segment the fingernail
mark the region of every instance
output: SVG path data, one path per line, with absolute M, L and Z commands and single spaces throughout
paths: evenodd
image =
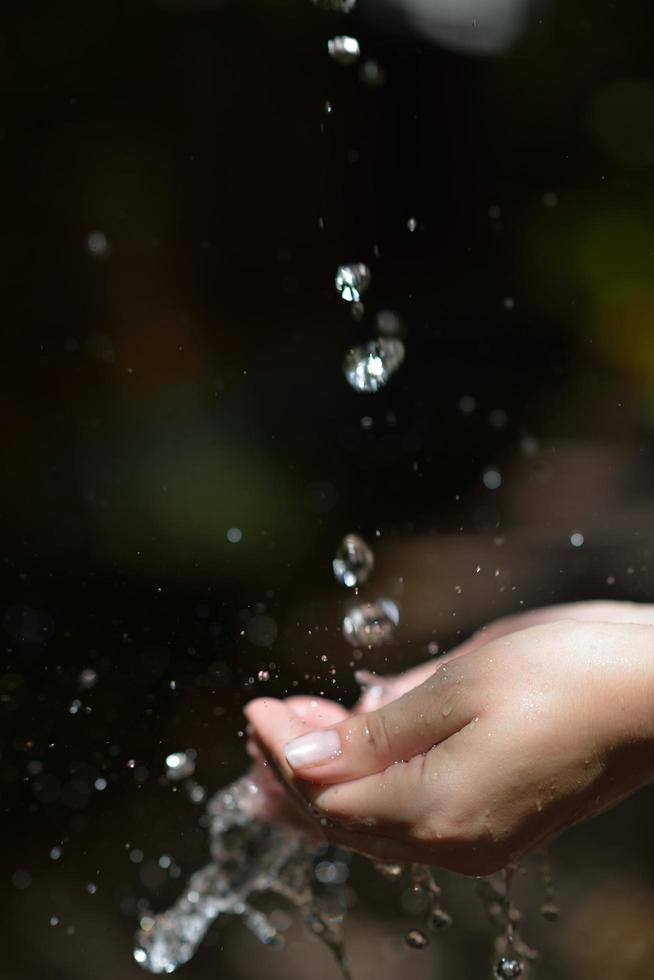
M 284 747 L 284 751 L 289 764 L 296 769 L 302 769 L 322 763 L 334 758 L 340 754 L 340 739 L 337 731 L 316 731 L 295 739 Z

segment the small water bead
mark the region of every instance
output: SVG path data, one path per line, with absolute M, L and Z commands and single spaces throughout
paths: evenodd
M 381 862 L 375 862 L 373 865 L 374 869 L 383 877 L 390 880 L 396 880 L 402 876 L 405 866 L 399 863 Z
M 97 682 L 98 678 L 97 672 L 90 668 L 84 668 L 78 676 L 78 685 L 84 689 L 90 689 L 94 687 Z
M 580 532 L 573 532 L 570 537 L 570 542 L 573 547 L 578 548 L 583 546 L 584 542 L 584 535 Z
M 374 556 L 372 550 L 362 538 L 355 534 L 348 534 L 343 539 L 337 551 L 332 563 L 333 572 L 337 582 L 349 588 L 360 586 L 367 581 L 374 565 Z
M 517 958 L 502 956 L 495 965 L 495 977 L 499 980 L 514 980 L 522 975 L 523 971 L 523 963 Z
M 502 483 L 502 477 L 500 471 L 495 467 L 490 466 L 485 469 L 482 474 L 482 481 L 485 487 L 490 490 L 498 490 Z
M 396 372 L 403 362 L 405 353 L 403 343 L 398 339 L 386 339 L 380 338 L 365 345 L 351 349 L 347 352 L 343 366 L 345 376 L 350 385 L 356 390 L 363 393 L 375 393 L 386 385 L 392 375 Z
M 102 231 L 94 230 L 88 234 L 86 242 L 88 252 L 93 256 L 100 259 L 107 258 L 110 254 L 111 250 L 111 246 L 108 238 Z
M 431 911 L 429 921 L 429 925 L 432 930 L 439 931 L 445 930 L 451 926 L 453 921 L 451 916 L 444 910 L 440 908 L 436 908 Z
M 540 911 L 541 916 L 551 922 L 557 921 L 560 917 L 560 910 L 556 904 L 549 902 L 541 904 Z
M 339 35 L 328 40 L 327 44 L 328 52 L 331 58 L 339 64 L 347 66 L 354 64 L 360 56 L 360 46 L 358 40 L 353 37 L 345 35 Z
M 411 232 L 415 232 L 418 227 L 418 223 L 416 217 L 410 217 L 407 221 L 407 229 Z
M 335 280 L 335 286 L 344 301 L 350 303 L 360 303 L 363 294 L 369 287 L 371 280 L 371 273 L 369 267 L 364 263 L 341 264 L 337 269 Z
M 167 778 L 172 781 L 179 781 L 192 776 L 195 771 L 196 758 L 196 754 L 194 750 L 190 749 L 185 752 L 175 752 L 171 753 L 167 756 L 165 761 Z
M 270 671 L 263 669 L 258 671 L 257 677 L 260 682 L 265 682 L 269 681 L 270 677 Z
M 429 945 L 429 940 L 426 934 L 420 930 L 416 929 L 413 929 L 408 931 L 405 937 L 405 942 L 408 948 L 416 950 L 425 950 Z
M 391 641 L 400 617 L 398 606 L 391 600 L 382 598 L 374 602 L 366 602 L 351 608 L 344 617 L 342 626 L 344 638 L 353 646 L 379 647 Z

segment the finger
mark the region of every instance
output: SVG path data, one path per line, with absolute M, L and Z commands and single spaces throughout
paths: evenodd
M 472 673 L 463 659 L 457 666 L 443 665 L 423 684 L 376 711 L 351 716 L 332 728 L 300 734 L 282 746 L 278 733 L 270 731 L 277 755 L 282 748 L 287 762 L 300 778 L 322 783 L 340 782 L 383 771 L 392 764 L 425 752 L 468 724 L 475 712 L 471 695 Z
M 350 712 L 341 705 L 333 701 L 323 698 L 300 696 L 292 696 L 285 699 L 284 703 L 303 721 L 311 728 L 325 728 L 339 723 L 347 718 Z

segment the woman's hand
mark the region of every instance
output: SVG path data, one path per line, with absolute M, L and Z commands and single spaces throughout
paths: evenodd
M 474 875 L 491 873 L 572 824 L 609 807 L 654 776 L 654 627 L 647 625 L 568 621 L 543 624 L 472 644 L 434 669 L 423 683 L 377 710 L 352 716 L 319 731 L 294 714 L 285 703 L 261 698 L 247 706 L 248 718 L 277 773 L 317 819 L 329 840 L 382 859 L 431 863 Z

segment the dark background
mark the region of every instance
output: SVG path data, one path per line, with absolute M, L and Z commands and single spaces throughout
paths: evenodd
M 199 780 L 211 793 L 244 770 L 241 705 L 255 693 L 320 692 L 352 701 L 351 651 L 339 636 L 343 596 L 331 577 L 330 560 L 342 534 L 356 529 L 374 544 L 378 562 L 371 593 L 392 595 L 403 610 L 396 645 L 363 658 L 370 669 L 399 671 L 502 613 L 546 603 L 593 597 L 652 599 L 654 383 L 654 9 L 651 4 L 568 0 L 541 12 L 516 48 L 500 57 L 474 58 L 428 44 L 367 2 L 346 20 L 318 12 L 308 0 L 224 2 L 93 0 L 5 3 L 0 18 L 0 284 L 3 364 L 2 593 L 0 804 L 2 811 L 2 976 L 10 980 L 78 980 L 145 976 L 131 959 L 132 936 L 145 900 L 158 910 L 174 899 L 185 876 L 207 859 L 199 808 L 160 780 L 168 752 L 196 747 Z M 519 887 L 529 913 L 524 934 L 543 950 L 542 977 L 646 978 L 654 951 L 654 796 L 644 791 L 612 813 L 565 836 L 552 853 L 564 917 L 556 927 L 539 921 L 539 865 Z M 403 950 L 402 934 L 416 920 L 403 908 L 400 888 L 380 883 L 355 862 L 351 882 L 358 897 L 348 929 L 357 977 L 484 975 L 490 942 L 469 882 L 443 878 L 458 925 L 424 954 Z M 286 953 L 263 951 L 237 921 L 216 929 L 184 974 L 190 977 L 335 977 L 329 957 L 294 927 Z M 406 323 L 406 364 L 383 392 L 369 397 L 349 390 L 340 370 L 345 349 L 374 335 L 379 309 L 394 309 Z M 373 277 L 363 322 L 356 324 L 333 288 L 335 267 L 345 261 L 367 261 Z M 347 30 L 386 73 L 376 89 L 326 56 L 326 39 Z M 486 466 L 499 467 L 503 486 L 491 492 L 481 480 Z M 106 236 L 105 255 L 89 251 L 93 232 Z M 96 670 L 97 685 L 79 689 L 83 668 Z M 160 854 L 172 854 L 175 878 L 158 867 Z

